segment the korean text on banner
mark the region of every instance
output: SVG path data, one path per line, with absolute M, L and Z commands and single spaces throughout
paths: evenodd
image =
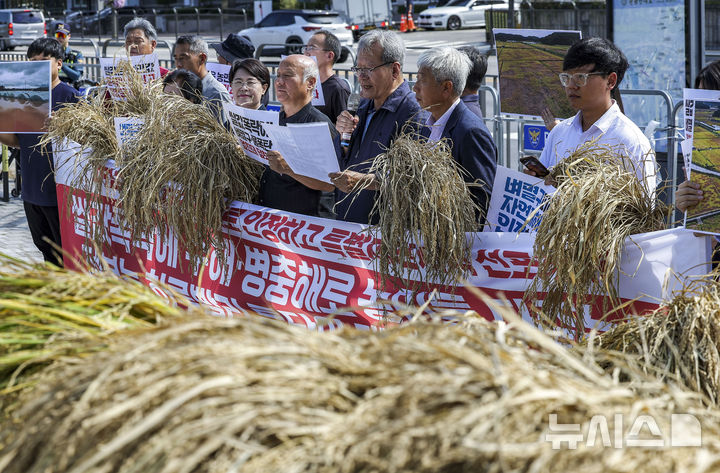
M 223 232 L 231 242 L 223 266 L 214 250 L 209 253 L 205 265 L 195 273 L 185 271 L 188 256 L 173 235 L 150 235 L 134 247 L 118 218 L 115 198 L 110 194 L 103 196 L 107 210 L 98 214 L 87 207 L 87 195 L 80 189 L 73 188 L 73 174 L 79 170 L 73 159 L 84 159 L 72 149 L 56 149 L 58 201 L 73 204 L 60 206 L 63 249 L 71 255 L 80 255 L 83 247 L 92 252 L 96 250 L 87 246 L 85 229 L 100 224 L 107 230 L 107 245 L 87 262 L 97 267 L 105 263 L 116 272 L 134 277 L 161 292 L 155 281 L 166 284 L 193 300 L 209 307 L 219 315 L 229 316 L 254 313 L 313 328 L 348 325 L 364 329 L 374 329 L 396 321 L 387 317 L 388 312 L 405 304 L 421 305 L 431 297 L 430 309 L 473 310 L 491 320 L 499 316 L 491 308 L 466 287 L 459 285 L 453 290 L 428 282 L 428 289 L 409 299 L 411 292 L 396 283 L 380 288 L 372 264 L 379 241 L 363 225 L 294 214 L 237 202 L 232 203 L 223 220 Z M 706 274 L 710 237 L 696 237 L 693 232 L 681 228 L 628 237 L 622 256 L 618 283 L 621 300 L 628 303 L 626 313 L 649 311 L 689 283 L 688 276 Z M 532 258 L 534 236 L 530 234 L 481 233 L 467 236 L 473 239 L 467 284 L 499 301 L 506 300 L 527 319 L 530 315 L 523 295 L 535 274 Z M 593 327 L 603 315 L 601 301 L 586 308 L 586 327 Z M 117 170 L 109 168 L 108 173 L 117 175 Z M 533 304 L 542 304 L 542 296 Z M 66 259 L 66 266 L 74 263 Z

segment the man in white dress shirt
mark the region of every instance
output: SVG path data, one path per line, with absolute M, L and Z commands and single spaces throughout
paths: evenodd
M 611 91 L 618 87 L 628 67 L 628 61 L 622 52 L 612 43 L 602 38 L 587 38 L 576 43 L 568 50 L 563 63 L 563 73 L 559 76 L 572 107 L 579 111 L 575 116 L 562 121 L 553 128 L 546 141 L 540 160 L 546 167 L 551 168 L 564 159 L 585 142 L 597 139 L 598 143 L 609 145 L 619 154 L 629 158 L 639 179 L 644 182 L 648 191 L 654 192 L 657 184 L 657 171 L 654 153 L 648 140 L 637 126 L 623 114 L 615 101 L 611 97 Z

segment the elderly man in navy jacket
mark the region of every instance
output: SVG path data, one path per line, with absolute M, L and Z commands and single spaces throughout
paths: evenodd
M 395 32 L 384 30 L 372 30 L 359 40 L 356 66 L 352 68 L 359 80 L 361 94 L 364 99 L 359 106 L 356 118 L 344 110 L 337 119 L 336 128 L 341 133 L 352 134 L 345 155 L 340 161 L 341 173 L 331 173 L 330 178 L 338 190 L 336 210 L 337 219 L 369 224 L 369 215 L 374 203 L 378 186 L 374 174 L 367 174 L 374 158 L 385 151 L 402 130 L 406 123 L 418 120 L 424 121 L 424 116 L 417 117 L 421 110 L 402 74 L 404 55 L 404 44 Z M 370 186 L 356 195 L 345 196 L 356 188 L 366 184 Z
M 422 132 L 430 142 L 448 138 L 453 158 L 467 173 L 464 177 L 466 182 L 479 182 L 483 184 L 482 188 L 474 187 L 470 190 L 476 203 L 485 212 L 495 175 L 497 162 L 497 149 L 484 122 L 466 106 L 460 98 L 471 66 L 470 60 L 465 54 L 450 47 L 427 50 L 419 56 L 417 80 L 414 89 L 418 103 L 431 113 Z

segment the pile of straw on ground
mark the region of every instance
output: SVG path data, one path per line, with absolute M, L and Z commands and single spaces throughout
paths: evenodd
M 646 317 L 632 317 L 626 322 L 615 326 L 591 341 L 594 345 L 602 349 L 639 355 L 639 366 L 647 372 L 656 376 L 660 379 L 681 383 L 687 387 L 707 397 L 709 403 L 717 405 L 720 399 L 720 283 L 714 280 L 705 280 L 700 288 L 690 289 Z
M 545 208 L 534 244 L 534 257 L 538 264 L 537 276 L 526 292 L 525 299 L 533 307 L 541 292 L 546 292 L 539 315 L 541 321 L 552 326 L 558 323 L 570 330 L 575 330 L 578 337 L 584 336 L 583 306 L 593 301 L 595 295 L 605 295 L 602 311 L 607 312 L 619 305 L 617 279 L 622 250 L 627 236 L 663 229 L 666 206 L 655 198 L 637 178 L 631 162 L 621 157 L 610 147 L 594 142 L 588 142 L 553 169 L 552 176 L 557 182 L 557 190 Z
M 452 158 L 448 144 L 444 142 L 432 143 L 408 131 L 396 138 L 386 152 L 375 158 L 369 172 L 378 176 L 380 189 L 370 216 L 371 221 L 377 218 L 378 224 L 370 229 L 381 239 L 375 261 L 382 287 L 386 285 L 389 275 L 397 276 L 408 289 L 417 290 L 419 286 L 418 280 L 453 286 L 467 277 L 472 243 L 466 234 L 478 231 L 480 213 L 462 176 L 464 172 Z M 416 268 L 424 264 L 424 276 Z
M 0 407 L 4 406 L 9 393 L 23 389 L 36 382 L 28 379 L 30 374 L 59 359 L 71 355 L 82 355 L 87 348 L 82 340 L 105 341 L 109 335 L 117 332 L 150 327 L 186 313 L 177 304 L 187 306 L 188 302 L 175 296 L 170 299 L 161 298 L 149 288 L 137 282 L 118 277 L 109 272 L 92 274 L 66 271 L 51 266 L 31 265 L 0 254 Z
M 421 317 L 407 325 L 380 332 L 341 331 L 320 334 L 255 317 L 236 320 L 200 319 L 114 339 L 110 347 L 81 363 L 45 370 L 43 386 L 23 398 L 23 405 L 0 428 L 0 470 L 8 472 L 269 472 L 338 472 L 385 471 L 406 472 L 505 471 L 528 472 L 712 472 L 720 468 L 720 412 L 705 408 L 697 394 L 669 386 L 635 371 L 631 383 L 621 383 L 601 370 L 588 355 L 573 353 L 508 313 L 509 324 L 493 324 L 458 313 L 445 313 L 458 319 L 454 326 Z M 607 419 L 611 442 L 615 442 L 615 415 L 624 415 L 623 433 L 639 414 L 652 415 L 667 440 L 671 413 L 693 414 L 702 422 L 703 448 L 605 448 L 599 432 L 594 446 L 554 449 L 548 438 L 550 414 L 557 414 L 558 424 L 579 424 L 586 439 L 591 416 L 602 415 Z

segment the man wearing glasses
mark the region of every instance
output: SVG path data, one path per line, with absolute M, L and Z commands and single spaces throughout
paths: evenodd
M 648 140 L 637 126 L 621 112 L 616 102 L 611 97 L 612 90 L 618 87 L 628 67 L 628 61 L 622 52 L 611 42 L 600 38 L 587 38 L 576 43 L 568 50 L 563 62 L 563 72 L 559 77 L 572 107 L 579 111 L 575 116 L 562 121 L 553 128 L 548 137 L 540 159 L 541 163 L 549 168 L 566 158 L 578 147 L 586 142 L 597 139 L 599 143 L 613 147 L 617 153 L 630 159 L 639 180 L 645 183 L 647 190 L 652 193 L 655 189 L 657 173 L 654 153 Z M 534 174 L 533 170 L 527 173 Z
M 70 49 L 69 42 L 71 36 L 69 24 L 59 23 L 56 27 L 55 37 L 62 46 L 64 51 L 64 58 L 62 62 L 62 67 L 59 73 L 60 80 L 74 86 L 74 85 L 82 76 L 84 68 L 83 63 L 84 59 L 82 53 L 78 50 Z
M 359 41 L 356 66 L 351 69 L 358 77 L 362 99 L 356 118 L 347 111 L 342 112 L 336 121 L 338 132 L 352 134 L 346 153 L 340 160 L 341 173 L 333 173 L 329 175 L 338 190 L 336 210 L 337 219 L 369 224 L 369 215 L 374 203 L 377 186 L 375 176 L 367 173 L 375 157 L 384 152 L 409 121 L 424 123 L 424 116 L 417 117 L 420 108 L 402 74 L 404 55 L 404 44 L 395 32 L 384 30 L 374 30 L 361 37 Z M 366 184 L 370 186 L 356 195 L 344 198 L 357 187 Z
M 325 105 L 315 107 L 328 117 L 334 124 L 342 111 L 347 110 L 347 101 L 351 91 L 347 82 L 339 78 L 332 68 L 339 58 L 341 53 L 341 44 L 338 38 L 330 32 L 325 30 L 320 30 L 312 35 L 302 50 L 306 56 L 316 57 Z

